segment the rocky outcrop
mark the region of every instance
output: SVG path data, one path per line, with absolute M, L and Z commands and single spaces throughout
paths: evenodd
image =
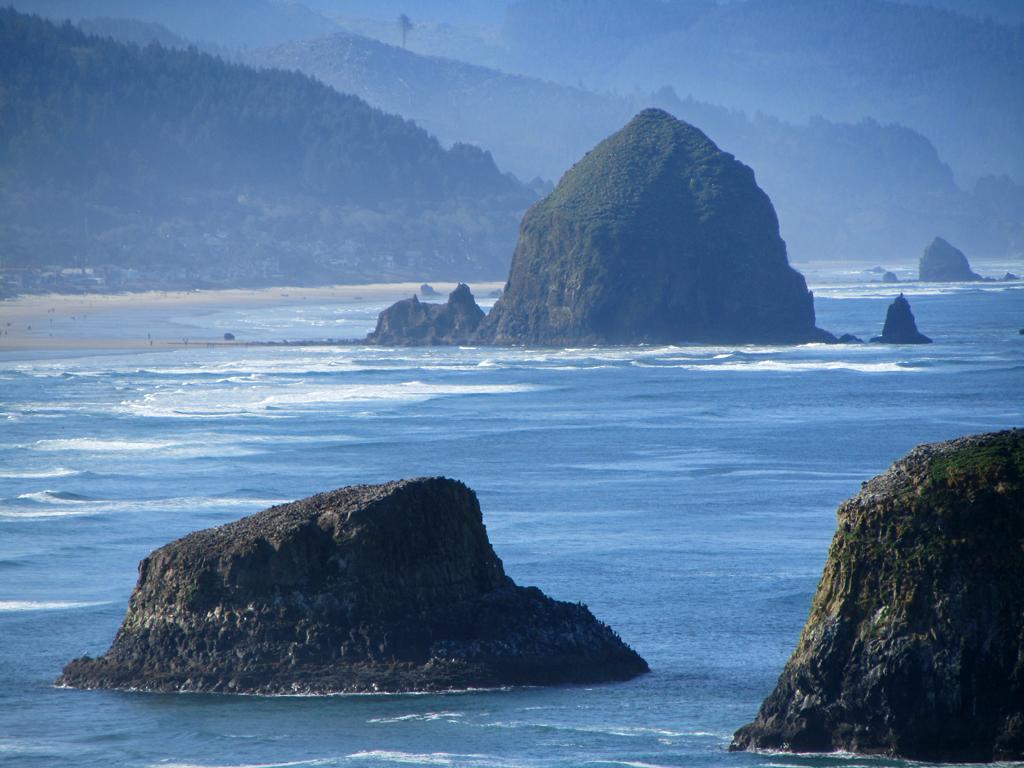
M 736 732 L 732 748 L 808 752 L 843 750 L 941 762 L 1024 760 L 1024 430 L 1014 430 L 919 446 L 838 508 L 838 527 L 799 645 L 754 721 Z
M 375 329 L 366 339 L 367 343 L 391 346 L 454 345 L 468 343 L 476 333 L 484 314 L 477 304 L 469 287 L 460 283 L 451 294 L 445 304 L 421 303 L 416 296 L 396 303 L 381 313 Z
M 647 109 L 589 153 L 564 175 L 554 191 L 525 214 L 506 289 L 480 328 L 480 339 L 496 343 L 555 345 L 703 342 L 715 343 L 798 342 L 835 340 L 815 326 L 813 299 L 801 274 L 789 266 L 775 211 L 767 195 L 758 187 L 752 170 L 721 150 L 701 131 L 660 110 Z
M 927 247 L 919 262 L 919 279 L 923 281 L 938 282 L 979 281 L 984 278 L 973 272 L 966 257 L 962 252 L 940 237 L 936 237 Z
M 888 308 L 882 334 L 881 336 L 871 338 L 871 342 L 893 344 L 922 344 L 931 343 L 931 339 L 918 331 L 915 319 L 910 307 L 909 303 L 901 292 Z
M 475 494 L 463 484 L 440 477 L 345 488 L 267 510 L 224 526 L 197 532 L 155 551 L 141 563 L 126 617 L 109 651 L 100 658 L 83 657 L 68 664 L 57 684 L 89 688 L 266 693 L 439 690 L 522 684 L 589 683 L 628 679 L 647 670 L 646 663 L 582 605 L 554 601 L 535 588 L 518 587 L 505 573 L 488 540 Z
M 888 283 L 896 283 L 900 282 L 898 276 L 894 273 L 890 271 L 885 271 L 881 278 L 881 282 Z

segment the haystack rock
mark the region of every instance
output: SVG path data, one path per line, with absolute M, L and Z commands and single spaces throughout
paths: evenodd
M 888 308 L 882 334 L 881 336 L 871 338 L 871 342 L 893 344 L 924 344 L 931 343 L 931 339 L 918 331 L 915 319 L 909 303 L 901 293 Z
M 802 275 L 790 266 L 773 204 L 757 184 L 752 170 L 721 150 L 698 129 L 654 108 L 640 113 L 621 130 L 601 143 L 566 173 L 553 192 L 525 214 L 505 289 L 471 340 L 481 344 L 561 346 L 656 343 L 774 343 L 835 342 L 835 336 L 816 327 L 813 300 Z M 417 330 L 418 343 L 453 343 L 445 331 Z M 387 334 L 370 334 L 370 343 L 391 343 Z
M 731 748 L 819 752 L 840 750 L 938 762 L 1024 760 L 1024 430 L 1018 429 L 919 446 L 838 508 L 838 528 L 798 647 L 753 723 L 737 731 Z
M 73 687 L 280 694 L 361 691 L 423 691 L 524 684 L 593 683 L 631 678 L 647 670 L 647 664 L 583 606 L 551 600 L 537 589 L 515 586 L 490 546 L 475 493 L 461 483 L 442 477 L 345 488 L 269 509 L 227 525 L 194 533 L 153 552 L 139 566 L 140 575 L 123 623 L 109 651 L 100 658 L 83 657 L 68 664 L 57 684 Z
M 400 301 L 383 311 L 379 316 L 376 328 L 367 338 L 367 343 L 391 346 L 455 345 L 468 343 L 477 331 L 484 314 L 477 304 L 469 287 L 460 283 L 451 294 L 445 304 L 423 303 L 416 296 Z
M 695 342 L 722 343 L 794 343 L 835 340 L 815 325 L 813 298 L 802 275 L 790 267 L 773 204 L 758 186 L 752 170 L 721 150 L 701 131 L 661 110 L 648 109 L 635 116 L 624 128 L 601 143 L 566 173 L 552 193 L 526 213 L 504 293 L 481 326 L 480 337 L 501 344 L 577 345 Z
M 919 262 L 919 279 L 923 281 L 938 282 L 979 281 L 985 279 L 973 272 L 964 253 L 940 237 L 936 237 L 926 248 Z

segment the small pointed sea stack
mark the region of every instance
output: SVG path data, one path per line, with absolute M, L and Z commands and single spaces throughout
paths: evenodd
M 1024 430 L 1017 429 L 919 446 L 838 508 L 838 526 L 808 619 L 794 653 L 754 721 L 735 733 L 732 750 L 759 749 L 816 752 L 840 750 L 936 762 L 1024 760 Z
M 915 319 L 908 302 L 902 293 L 888 307 L 885 322 L 881 336 L 871 338 L 871 342 L 891 344 L 925 344 L 933 342 L 930 338 L 920 333 L 917 328 Z
M 969 263 L 964 253 L 940 237 L 936 237 L 926 248 L 919 262 L 919 277 L 920 281 L 941 282 L 978 281 L 984 279 L 971 270 Z
M 524 684 L 593 683 L 628 679 L 647 671 L 646 663 L 582 605 L 553 601 L 537 589 L 515 586 L 489 543 L 475 494 L 463 484 L 442 477 L 345 488 L 269 509 L 227 525 L 194 533 L 156 550 L 139 565 L 140 576 L 123 623 L 109 651 L 99 658 L 82 657 L 68 664 L 57 684 L 73 687 L 273 694 L 384 691 L 430 691 Z

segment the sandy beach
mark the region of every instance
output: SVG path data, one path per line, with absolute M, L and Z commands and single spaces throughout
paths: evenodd
M 0 350 L 123 350 L 169 348 L 190 345 L 226 344 L 222 337 L 177 338 L 152 336 L 144 327 L 133 327 L 134 319 L 143 313 L 151 317 L 229 308 L 290 306 L 357 303 L 384 305 L 417 294 L 421 283 L 408 282 L 314 287 L 295 287 L 126 293 L 122 294 L 52 294 L 26 295 L 0 301 Z M 504 284 L 500 282 L 480 282 L 472 286 L 479 300 Z M 443 301 L 456 284 L 448 282 L 430 282 L 439 295 L 427 301 Z M 115 323 L 120 314 L 126 319 L 122 326 Z M 312 328 L 308 339 L 321 338 Z M 90 325 L 98 330 L 90 334 Z

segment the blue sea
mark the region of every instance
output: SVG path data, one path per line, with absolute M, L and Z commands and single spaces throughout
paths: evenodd
M 1024 424 L 1024 284 L 901 285 L 931 346 L 665 347 L 567 349 L 206 347 L 137 352 L 0 351 L 0 764 L 14 766 L 262 767 L 277 766 L 470 766 L 484 768 L 580 766 L 845 766 L 894 764 L 866 758 L 728 754 L 731 732 L 752 719 L 798 639 L 833 534 L 836 505 L 918 443 Z M 421 475 L 458 477 L 478 492 L 491 542 L 512 578 L 561 599 L 584 602 L 650 662 L 651 674 L 623 684 L 406 695 L 268 697 L 58 690 L 52 683 L 68 659 L 106 651 L 122 619 L 141 557 L 175 537 L 329 488 Z M 353 336 L 370 330 L 382 305 L 366 301 L 114 314 L 93 318 L 107 335 L 141 333 L 203 340 L 231 331 L 243 340 Z M 851 274 L 811 274 L 820 326 L 838 333 L 877 334 L 896 289 Z

